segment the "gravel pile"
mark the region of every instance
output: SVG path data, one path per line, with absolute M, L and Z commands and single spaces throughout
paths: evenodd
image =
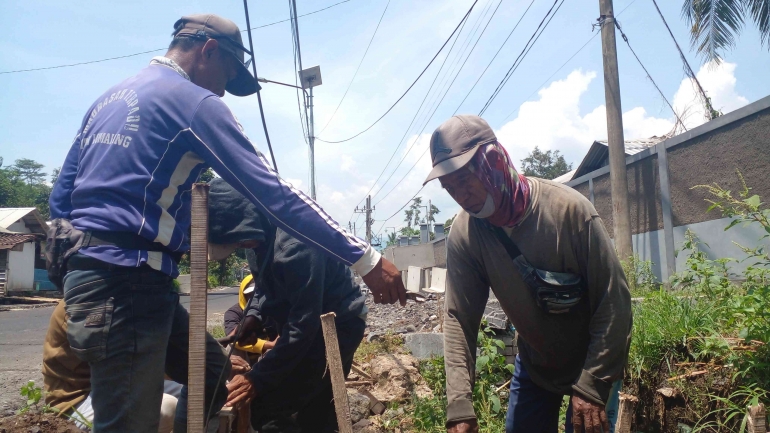
M 371 295 L 367 296 L 366 304 L 369 309 L 366 330 L 367 335 L 372 334 L 383 334 L 389 332 L 400 334 L 411 332 L 440 332 L 440 311 L 443 301 L 443 296 L 439 297 L 434 294 L 427 294 L 415 300 L 409 299 L 406 306 L 402 307 L 398 303 L 390 305 L 375 304 Z

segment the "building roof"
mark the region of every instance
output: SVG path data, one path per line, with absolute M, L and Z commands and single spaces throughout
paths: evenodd
M 0 250 L 5 249 L 10 249 L 17 245 L 22 243 L 33 242 L 37 236 L 33 234 L 5 233 L 0 233 Z
M 20 220 L 23 220 L 24 224 L 32 231 L 32 233 L 45 235 L 49 227 L 36 207 L 29 207 L 27 208 L 0 208 L 0 232 L 9 233 L 8 227 Z
M 574 171 L 573 176 L 568 179 L 563 179 L 560 183 L 565 183 L 575 178 L 577 178 L 602 167 L 608 165 L 609 155 L 608 142 L 605 140 L 598 140 L 593 142 L 587 153 L 576 170 Z M 655 145 L 668 137 L 660 137 L 655 136 L 645 139 L 625 140 L 625 152 L 626 156 L 634 155 L 642 151 Z
M 574 174 L 576 173 L 577 169 L 574 169 L 564 174 L 553 179 L 554 182 L 560 183 L 564 183 L 568 182 L 573 179 Z

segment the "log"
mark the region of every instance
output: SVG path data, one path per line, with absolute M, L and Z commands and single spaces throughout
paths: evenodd
M 331 381 L 335 408 L 338 424 L 339 433 L 352 433 L 352 425 L 346 387 L 345 382 L 345 378 L 336 331 L 335 317 L 335 313 L 331 312 L 326 314 L 321 315 L 322 330 L 325 344 L 327 363 L 329 367 Z
M 749 407 L 747 415 L 747 429 L 748 433 L 767 433 L 766 418 L 766 410 L 764 405 L 760 403 L 758 405 Z
M 357 366 L 358 365 L 353 364 L 352 366 L 352 370 L 356 373 L 362 376 L 367 379 L 371 379 L 371 376 L 362 369 Z
M 615 429 L 615 433 L 632 433 L 632 425 L 634 417 L 635 404 L 639 401 L 636 397 L 628 394 L 620 393 L 619 398 L 618 414 Z
M 205 429 L 205 384 L 207 301 L 208 237 L 208 196 L 209 186 L 204 183 L 195 183 L 192 188 L 191 243 L 190 264 L 191 274 L 190 309 L 189 321 L 188 414 L 188 433 L 203 433 Z

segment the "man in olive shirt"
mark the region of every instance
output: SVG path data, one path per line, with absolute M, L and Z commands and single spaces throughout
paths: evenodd
M 472 391 L 475 375 L 476 338 L 490 287 L 519 334 L 519 349 L 512 381 L 506 424 L 506 432 L 556 432 L 562 396 L 571 395 L 566 431 L 609 432 L 610 425 L 605 407 L 617 388 L 626 363 L 632 326 L 630 295 L 625 277 L 607 231 L 592 204 L 578 192 L 559 183 L 519 175 L 488 124 L 478 116 L 451 117 L 434 132 L 430 144 L 434 167 L 426 182 L 438 178 L 442 185 L 462 208 L 453 225 L 448 240 L 445 340 L 445 364 L 447 375 L 447 426 L 450 433 L 478 432 L 472 400 Z

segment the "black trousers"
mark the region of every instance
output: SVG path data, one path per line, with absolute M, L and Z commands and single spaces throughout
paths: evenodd
M 326 369 L 325 347 L 322 333 L 320 328 L 305 357 L 297 366 L 288 379 L 277 388 L 257 397 L 251 402 L 252 428 L 263 433 L 292 433 L 296 432 L 309 433 L 323 433 L 337 431 L 337 425 L 330 376 Z M 366 323 L 361 318 L 355 317 L 336 324 L 341 356 L 345 375 L 350 371 L 355 353 L 363 338 Z M 296 421 L 292 417 L 296 413 Z

